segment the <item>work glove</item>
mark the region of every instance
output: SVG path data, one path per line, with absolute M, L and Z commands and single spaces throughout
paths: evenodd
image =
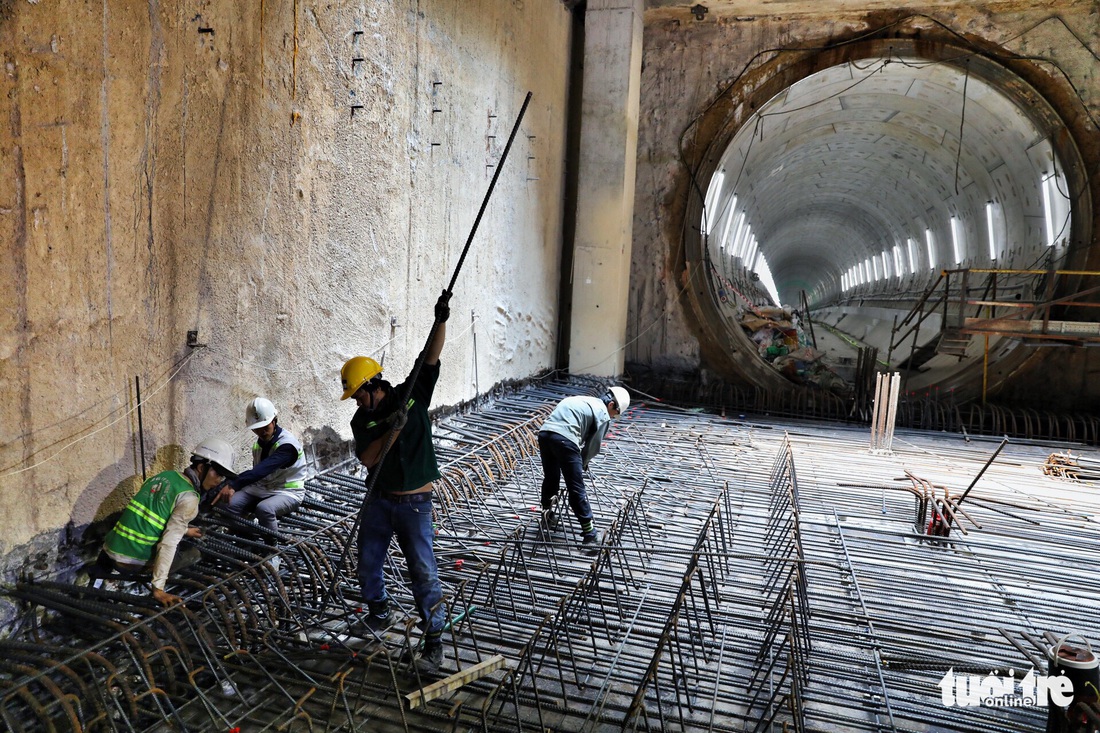
M 450 291 L 444 289 L 436 303 L 434 310 L 436 323 L 445 323 L 448 319 L 450 314 L 449 301 L 452 295 Z
M 407 413 L 401 410 L 397 410 L 390 418 L 391 430 L 397 431 L 402 429 L 407 423 Z

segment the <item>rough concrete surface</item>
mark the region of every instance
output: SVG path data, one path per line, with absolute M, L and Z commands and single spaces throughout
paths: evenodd
M 238 446 L 241 464 L 253 439 L 243 425 L 244 404 L 258 394 L 275 400 L 283 426 L 324 444 L 316 453 L 335 460 L 333 445 L 348 437 L 352 404 L 339 402 L 339 368 L 353 354 L 384 357 L 388 377 L 401 381 L 428 336 L 435 299 L 449 280 L 527 90 L 534 96 L 456 286 L 436 405 L 456 404 L 503 380 L 524 378 L 552 366 L 556 324 L 570 18 L 557 0 L 405 0 L 319 4 L 293 0 L 87 3 L 12 2 L 0 4 L 0 243 L 0 272 L 7 284 L 0 320 L 0 552 L 50 545 L 122 506 L 141 477 L 135 377 L 140 379 L 147 473 L 180 464 L 203 435 L 221 434 Z M 190 329 L 205 348 L 187 347 Z

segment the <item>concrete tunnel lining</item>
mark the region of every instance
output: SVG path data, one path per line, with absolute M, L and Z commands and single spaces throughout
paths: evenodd
M 843 54 L 784 66 L 781 62 L 731 90 L 723 118 L 717 125 L 695 178 L 714 212 L 707 223 L 705 202 L 694 191 L 688 200 L 685 251 L 690 268 L 707 258 L 735 282 L 748 282 L 747 264 L 731 255 L 745 243 L 730 240 L 731 223 L 743 211 L 784 303 L 795 305 L 803 289 L 823 320 L 856 325 L 865 298 L 903 315 L 945 267 L 1021 268 L 1063 262 L 1088 236 L 1091 216 L 1082 161 L 1057 112 L 1021 77 L 996 60 L 946 44 L 913 43 L 891 40 L 858 44 Z M 778 389 L 770 375 L 750 365 L 756 350 L 714 292 L 702 293 L 695 287 L 689 300 L 706 327 L 708 361 L 728 378 Z M 844 275 L 855 265 L 891 253 L 897 244 L 904 273 L 899 274 L 890 256 L 891 276 L 854 288 Z M 973 383 L 973 364 L 952 358 L 933 364 L 916 385 Z M 1049 247 L 1042 177 L 1057 170 L 1055 201 L 1056 246 Z M 1005 360 L 1003 371 L 1011 372 L 1027 355 L 1013 343 L 993 337 L 989 354 Z M 883 318 L 866 314 L 868 323 L 856 326 L 885 357 L 891 328 L 875 328 Z M 996 258 L 991 260 L 986 204 L 992 202 Z M 956 264 L 950 217 L 957 217 L 961 264 Z M 926 229 L 930 231 L 936 262 L 929 263 Z M 922 333 L 922 346 L 938 336 L 938 327 Z

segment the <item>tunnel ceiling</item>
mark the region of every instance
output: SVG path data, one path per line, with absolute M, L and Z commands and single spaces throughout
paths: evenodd
M 1015 254 L 1041 249 L 1043 211 L 1039 185 L 1052 157 L 1050 144 L 1028 115 L 995 87 L 967 71 L 961 64 L 892 58 L 872 59 L 838 65 L 803 79 L 769 101 L 734 136 L 710 185 L 721 183 L 711 203 L 712 235 L 724 233 L 726 218 L 743 210 L 784 303 L 795 303 L 801 289 L 820 300 L 839 291 L 842 272 L 911 238 L 919 244 L 918 268 L 927 273 L 954 261 L 949 221 L 955 215 L 963 225 L 964 261 L 982 265 L 990 261 L 985 209 L 987 202 L 996 202 L 1002 267 Z M 937 263 L 924 254 L 925 228 L 933 231 Z M 712 256 L 731 239 L 711 236 Z

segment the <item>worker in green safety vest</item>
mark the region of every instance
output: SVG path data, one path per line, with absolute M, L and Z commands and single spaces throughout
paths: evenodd
M 193 452 L 190 465 L 182 471 L 164 471 L 148 479 L 127 505 L 115 526 L 106 536 L 103 548 L 96 562 L 102 572 L 118 571 L 125 577 L 152 571 L 152 597 L 163 605 L 178 603 L 182 599 L 164 591 L 169 573 L 197 562 L 200 556 L 196 547 L 190 552 L 177 554 L 178 544 L 185 535 L 194 538 L 201 537 L 201 528 L 187 526 L 198 514 L 201 495 L 232 478 L 233 451 L 226 441 L 216 437 L 210 437 L 200 442 Z

